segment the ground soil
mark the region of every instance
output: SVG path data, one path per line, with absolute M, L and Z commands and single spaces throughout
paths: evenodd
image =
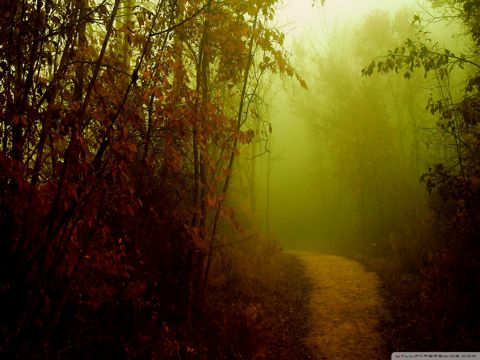
M 312 286 L 309 298 L 309 332 L 305 342 L 310 349 L 315 359 L 337 360 L 360 359 L 384 359 L 387 355 L 380 327 L 382 321 L 386 315 L 383 301 L 379 292 L 379 280 L 376 274 L 365 270 L 361 263 L 338 256 L 301 252 L 291 253 L 304 264 L 306 272 L 310 279 Z

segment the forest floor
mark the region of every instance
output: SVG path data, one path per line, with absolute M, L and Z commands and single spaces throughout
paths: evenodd
M 197 334 L 214 334 L 211 339 L 201 338 L 194 347 L 199 348 L 201 344 L 208 343 L 210 349 L 214 349 L 219 343 L 222 349 L 218 354 L 209 353 L 205 358 L 264 360 L 302 360 L 315 359 L 305 341 L 310 331 L 310 317 L 309 302 L 312 285 L 303 262 L 297 256 L 279 251 L 267 251 L 263 256 L 254 252 L 234 257 L 233 269 L 237 269 L 238 273 L 231 275 L 231 280 L 223 283 L 212 279 L 207 306 L 207 322 L 209 329 L 197 329 Z M 203 357 L 191 357 L 197 359 L 203 359 Z M 224 288 L 229 284 L 236 285 Z
M 361 264 L 343 257 L 304 252 L 292 252 L 304 265 L 307 273 L 311 280 L 312 287 L 310 297 L 310 333 L 307 337 L 306 344 L 310 347 L 315 359 L 335 360 L 340 359 L 381 359 L 386 358 L 387 354 L 382 334 L 381 325 L 386 315 L 383 299 L 380 294 L 380 283 L 376 274 L 365 270 Z

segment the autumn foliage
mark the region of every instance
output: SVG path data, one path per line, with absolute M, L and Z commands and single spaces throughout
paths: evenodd
M 282 49 L 284 34 L 268 26 L 274 14 L 274 1 L 206 1 L 190 0 L 149 2 L 141 0 L 107 1 L 5 0 L 0 5 L 0 217 L 0 354 L 22 358 L 89 358 L 155 358 L 169 358 L 181 352 L 193 357 L 198 350 L 179 344 L 181 324 L 189 324 L 202 313 L 202 306 L 215 259 L 240 226 L 227 202 L 235 160 L 242 146 L 252 141 L 258 129 L 247 126 L 256 91 L 264 73 L 283 73 L 296 76 Z

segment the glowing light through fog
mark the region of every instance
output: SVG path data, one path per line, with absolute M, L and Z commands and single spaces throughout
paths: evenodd
M 317 175 L 312 164 L 312 152 L 305 121 L 295 112 L 291 84 L 288 80 L 280 85 L 289 89 L 284 92 L 275 93 L 276 100 L 272 105 L 271 113 L 273 125 L 271 175 L 269 186 L 269 208 L 270 230 L 284 239 L 288 239 L 290 230 L 295 229 L 297 237 L 300 233 L 300 229 L 305 232 L 305 239 L 309 237 L 308 217 L 319 212 L 319 202 L 311 202 L 312 194 L 318 191 L 319 183 L 315 180 Z M 290 53 L 294 64 L 302 76 L 309 77 L 309 70 L 315 59 L 325 54 L 331 49 L 341 52 L 343 47 L 349 47 L 348 37 L 349 31 L 360 23 L 365 16 L 375 10 L 394 11 L 406 6 L 418 9 L 416 0 L 327 0 L 322 7 L 318 1 L 312 7 L 312 0 L 284 0 L 278 8 L 276 22 L 287 34 L 285 47 Z M 300 91 L 294 90 L 299 97 L 306 95 Z M 297 216 L 301 211 L 305 215 L 301 217 Z M 335 187 L 341 185 L 332 185 L 332 192 Z M 317 220 L 311 222 L 317 224 Z M 306 78 L 307 82 L 312 79 Z
M 283 6 L 280 7 L 277 13 L 277 18 L 279 23 L 293 30 L 303 29 L 303 32 L 307 33 L 315 30 L 314 24 L 318 25 L 319 21 L 331 23 L 338 22 L 348 22 L 357 20 L 361 17 L 376 9 L 381 10 L 392 11 L 405 6 L 415 6 L 419 0 L 392 0 L 388 1 L 382 0 L 327 0 L 323 6 L 319 6 L 319 1 L 312 7 L 312 0 L 286 0 Z

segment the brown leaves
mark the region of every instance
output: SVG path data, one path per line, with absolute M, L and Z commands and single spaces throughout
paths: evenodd
M 240 143 L 245 145 L 246 144 L 250 144 L 255 135 L 255 134 L 254 130 L 250 129 L 246 131 L 240 131 L 237 136 Z
M 42 296 L 31 301 L 41 303 L 47 298 L 52 312 L 59 311 L 60 301 L 65 296 L 64 304 L 83 325 L 99 325 L 93 314 L 111 315 L 103 309 L 119 309 L 121 304 L 133 301 L 136 307 L 148 307 L 150 314 L 183 311 L 145 301 L 151 283 L 171 284 L 167 297 L 183 296 L 185 270 L 179 265 L 179 273 L 171 274 L 172 259 L 183 257 L 186 250 L 198 250 L 204 254 L 212 246 L 212 218 L 219 217 L 220 226 L 239 228 L 234 211 L 226 206 L 225 180 L 232 176 L 231 159 L 241 153 L 237 145 L 251 145 L 256 129 L 240 129 L 235 115 L 248 62 L 249 42 L 252 36 L 265 57 L 262 71 L 279 71 L 296 76 L 281 49 L 284 39 L 281 33 L 264 26 L 254 33 L 252 17 L 259 13 L 263 21 L 272 16 L 275 1 L 215 2 L 177 27 L 178 21 L 202 9 L 205 1 L 179 1 L 176 8 L 159 8 L 158 14 L 140 3 L 128 14 L 129 6 L 120 6 L 118 17 L 114 17 L 112 4 L 78 1 L 68 7 L 59 1 L 35 2 L 26 0 L 24 13 L 0 20 L 0 27 L 13 26 L 13 39 L 0 35 L 6 46 L 20 51 L 5 50 L 1 63 L 0 87 L 6 91 L 0 94 L 3 148 L 0 152 L 1 209 L 12 208 L 12 214 L 1 216 L 16 222 L 6 232 L 6 248 L 14 248 L 19 238 L 25 243 L 12 268 L 26 272 L 12 277 L 33 279 L 26 286 L 43 290 Z M 256 85 L 251 71 L 247 77 L 249 93 Z M 51 275 L 37 272 L 40 265 L 54 269 Z M 45 329 L 47 316 L 38 316 L 41 331 Z M 192 221 L 193 213 L 203 216 L 201 225 Z M 1 263 L 10 264 L 10 254 L 1 254 Z M 27 21 L 30 13 L 36 29 Z M 5 113 L 7 108 L 17 111 L 13 115 Z M 19 307 L 17 314 L 30 311 Z M 149 30 L 154 34 L 147 45 Z M 194 204 L 193 195 L 197 196 L 200 204 Z M 43 9 L 34 13 L 37 3 Z M 44 36 L 31 37 L 35 31 Z M 28 189 L 30 181 L 37 185 Z
M 201 234 L 200 228 L 198 227 L 193 227 L 189 229 L 189 232 L 191 236 L 191 243 L 194 249 L 197 250 L 201 251 L 206 253 L 208 251 L 209 247 L 209 246 L 205 237 L 205 234 Z

